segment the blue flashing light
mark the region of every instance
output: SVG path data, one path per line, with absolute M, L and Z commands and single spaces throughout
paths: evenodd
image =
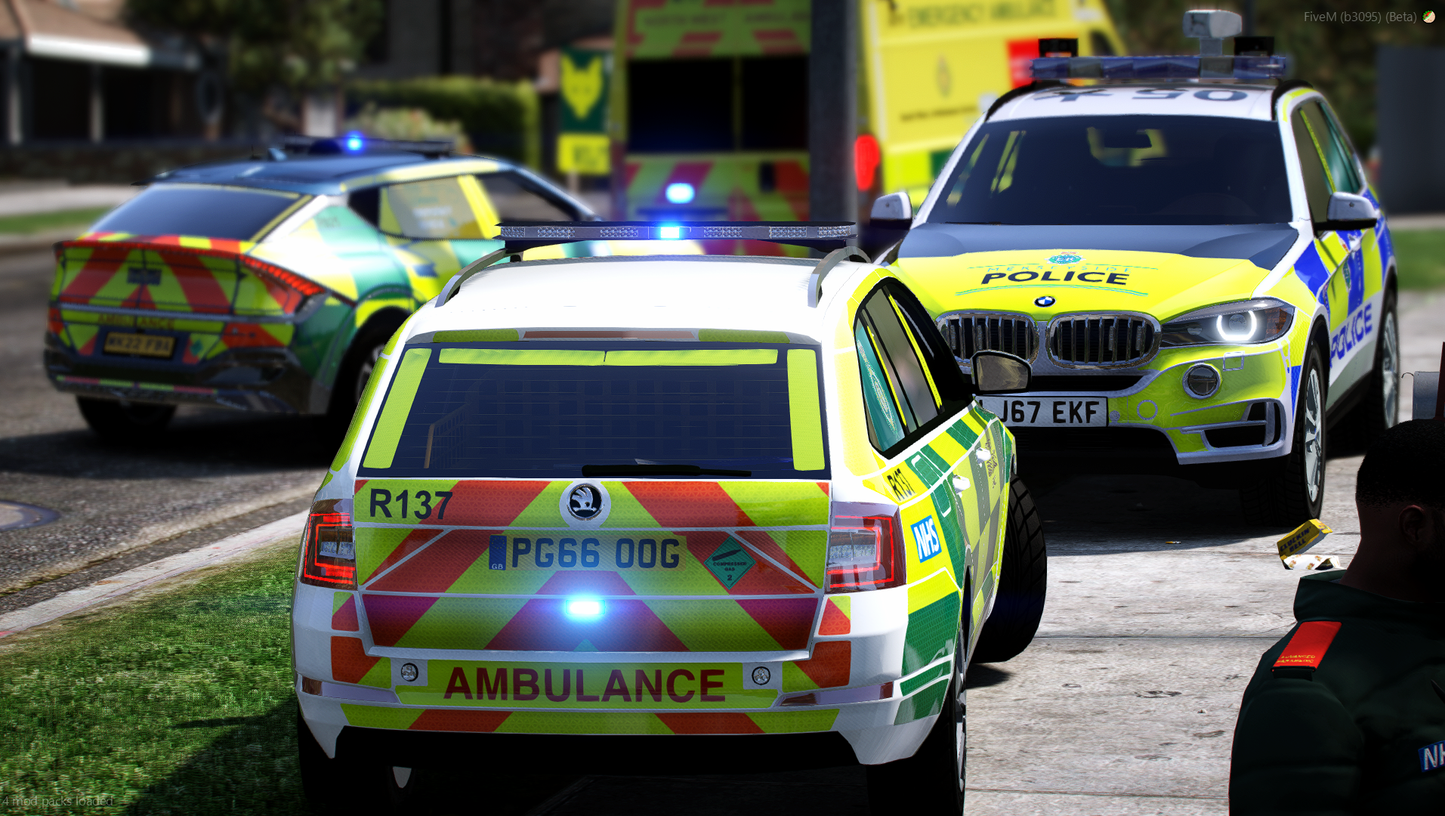
M 601 617 L 603 609 L 602 601 L 594 598 L 572 598 L 565 602 L 565 610 L 568 617 L 579 620 L 594 620 Z
M 1061 80 L 1074 78 L 1093 79 L 1144 80 L 1225 79 L 1247 80 L 1280 79 L 1285 77 L 1288 65 L 1285 56 L 1106 56 L 1102 57 L 1048 57 L 1031 60 L 1031 73 L 1035 80 Z
M 658 235 L 660 239 L 667 240 L 680 240 L 682 237 L 682 228 L 679 226 L 660 226 L 658 229 Z
M 364 140 L 361 134 L 353 133 L 347 135 L 344 141 L 344 147 L 349 152 L 358 152 L 362 150 L 364 146 Z
M 665 190 L 665 196 L 669 202 L 676 204 L 686 204 L 692 202 L 695 198 L 696 192 L 692 184 L 682 182 L 676 182 L 668 185 Z

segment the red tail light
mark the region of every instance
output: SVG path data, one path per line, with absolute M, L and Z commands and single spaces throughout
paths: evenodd
M 302 544 L 300 572 L 298 578 L 302 583 L 339 589 L 356 589 L 356 568 L 354 539 L 349 500 L 328 500 L 315 503 L 308 518 Z
M 851 510 L 846 505 L 839 508 L 842 512 L 835 515 L 829 534 L 826 572 L 827 576 L 827 592 L 834 593 L 864 591 L 900 586 L 906 583 L 904 553 L 900 522 L 896 510 L 890 515 L 877 514 L 875 507 L 865 510 L 861 507 Z

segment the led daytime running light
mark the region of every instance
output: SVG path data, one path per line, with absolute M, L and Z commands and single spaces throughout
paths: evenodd
M 1257 330 L 1259 321 L 1254 310 L 1226 315 L 1219 315 L 1216 319 L 1216 329 L 1221 339 L 1231 342 L 1247 342 L 1253 338 Z M 1248 330 L 1238 334 L 1230 332 L 1225 325 L 1226 318 L 1234 316 L 1232 314 L 1242 314 L 1247 315 L 1249 323 Z

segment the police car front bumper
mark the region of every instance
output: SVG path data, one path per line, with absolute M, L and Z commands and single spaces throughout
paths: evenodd
M 1161 350 L 1148 371 L 1127 372 L 1142 375 L 1136 384 L 1116 391 L 1056 391 L 1040 385 L 1024 393 L 991 395 L 985 399 L 990 406 L 1014 409 L 1001 416 L 1017 439 L 1022 460 L 1067 459 L 1070 469 L 1087 472 L 1171 472 L 1201 466 L 1268 459 L 1287 455 L 1292 438 L 1293 400 L 1290 372 L 1280 343 L 1255 347 L 1219 347 L 1173 348 Z M 1186 384 L 1191 369 L 1206 365 L 1220 380 L 1216 391 L 1202 398 L 1192 393 Z M 1070 377 L 1083 387 L 1096 374 L 1123 373 L 1102 371 Z M 1027 422 L 1037 410 L 1047 422 Z

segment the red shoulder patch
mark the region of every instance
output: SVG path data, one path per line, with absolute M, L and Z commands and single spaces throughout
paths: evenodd
M 1309 621 L 1301 623 L 1281 654 L 1274 664 L 1273 668 L 1294 667 L 1317 669 L 1342 624 L 1337 621 Z

